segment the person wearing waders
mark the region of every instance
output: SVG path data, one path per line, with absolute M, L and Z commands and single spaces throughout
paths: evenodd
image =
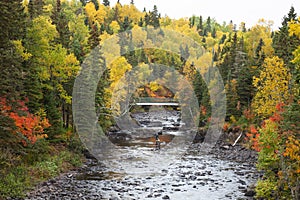
M 156 149 L 160 149 L 160 142 L 159 135 L 162 135 L 162 133 L 160 130 L 159 132 L 155 134 L 155 145 Z

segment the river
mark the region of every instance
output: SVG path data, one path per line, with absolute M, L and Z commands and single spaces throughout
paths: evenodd
M 111 200 L 124 199 L 148 199 L 201 200 L 234 199 L 252 199 L 253 191 L 248 189 L 255 183 L 259 176 L 255 168 L 255 163 L 251 162 L 238 162 L 230 160 L 218 158 L 215 153 L 204 153 L 198 149 L 201 144 L 193 144 L 179 157 L 170 156 L 163 154 L 165 146 L 173 137 L 177 137 L 183 133 L 179 128 L 183 122 L 180 121 L 180 113 L 177 111 L 158 110 L 145 113 L 139 113 L 132 115 L 141 126 L 134 131 L 124 130 L 110 133 L 111 140 L 123 149 L 123 154 L 130 162 L 109 166 L 105 165 L 104 162 L 94 159 L 88 159 L 84 166 L 77 170 L 62 175 L 41 184 L 33 191 L 29 193 L 26 199 L 103 199 Z M 154 138 L 153 134 L 162 130 L 161 140 L 162 146 L 160 150 L 156 150 L 154 144 Z M 162 164 L 153 163 L 153 159 Z M 147 156 L 153 158 L 150 161 Z

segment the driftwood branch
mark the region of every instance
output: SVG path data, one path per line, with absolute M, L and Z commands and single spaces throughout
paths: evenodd
M 235 146 L 237 142 L 238 142 L 241 137 L 243 133 L 244 132 L 241 132 L 237 139 L 235 141 L 233 145 L 231 146 Z

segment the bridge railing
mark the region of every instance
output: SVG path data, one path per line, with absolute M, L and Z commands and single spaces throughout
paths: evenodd
M 178 100 L 177 100 L 173 98 L 162 98 L 146 97 L 141 97 L 139 98 L 132 99 L 134 100 L 130 102 L 132 103 L 179 103 Z

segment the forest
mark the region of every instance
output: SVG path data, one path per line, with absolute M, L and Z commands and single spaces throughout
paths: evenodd
M 244 135 L 244 145 L 258 152 L 257 169 L 264 171 L 264 177 L 256 183 L 256 199 L 298 199 L 300 194 L 300 19 L 292 6 L 283 18 L 280 30 L 272 30 L 272 21 L 257 18 L 257 25 L 248 28 L 245 23 L 236 24 L 232 21 L 225 23 L 219 23 L 212 17 L 203 18 L 201 14 L 179 19 L 172 19 L 167 16 L 162 17 L 157 6 L 150 9 L 141 11 L 136 8 L 133 1 L 128 5 L 119 2 L 111 6 L 109 0 L 22 0 L 0 0 L 0 50 L 0 194 L 0 198 L 13 197 L 21 197 L 36 184 L 81 165 L 84 161 L 83 154 L 84 148 L 80 141 L 73 122 L 72 103 L 73 86 L 76 78 L 85 67 L 90 67 L 84 61 L 95 48 L 99 53 L 99 63 L 108 64 L 97 86 L 95 105 L 99 115 L 98 123 L 106 130 L 114 124 L 111 100 L 115 88 L 125 73 L 139 67 L 143 74 L 153 73 L 151 66 L 155 63 L 169 66 L 185 77 L 193 87 L 200 109 L 199 127 L 207 127 L 211 119 L 211 108 L 213 103 L 210 99 L 209 91 L 213 86 L 214 80 L 208 86 L 203 78 L 211 73 L 209 69 L 211 65 L 216 67 L 221 75 L 226 97 L 226 115 L 223 129 L 224 133 L 239 129 Z M 177 95 L 171 92 L 164 86 L 153 81 L 136 90 L 135 96 L 176 98 Z M 203 47 L 204 52 L 198 52 L 196 48 L 186 43 L 177 34 L 169 35 L 176 44 L 162 39 L 168 30 L 184 35 Z M 111 37 L 118 38 L 116 45 L 109 46 L 108 55 L 102 56 L 102 44 Z M 175 50 L 173 52 L 147 47 L 153 45 L 163 46 Z M 114 56 L 117 51 L 120 57 L 110 62 L 106 60 Z M 154 32 L 163 37 L 154 38 L 150 32 Z

